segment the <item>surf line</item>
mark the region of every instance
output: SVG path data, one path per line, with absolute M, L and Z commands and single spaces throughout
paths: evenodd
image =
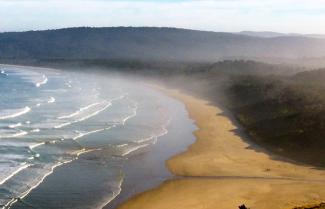
M 42 85 L 46 84 L 48 82 L 48 78 L 44 75 L 42 76 L 43 80 L 41 81 L 36 83 L 35 85 L 36 87 L 40 87 Z
M 31 111 L 31 108 L 27 106 L 26 107 L 18 110 L 18 112 L 12 114 L 0 116 L 0 120 L 8 119 L 10 118 L 14 118 L 22 115 L 27 113 Z

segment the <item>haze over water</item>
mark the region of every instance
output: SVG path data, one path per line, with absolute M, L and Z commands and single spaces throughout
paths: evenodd
M 70 172 L 75 173 L 78 178 L 72 178 L 79 183 L 67 186 L 62 184 L 57 194 L 47 193 L 46 208 L 56 208 L 59 201 L 64 200 L 64 204 L 59 208 L 101 208 L 120 193 L 124 175 L 122 165 L 131 153 L 137 152 L 146 147 L 156 143 L 158 137 L 168 133 L 167 128 L 173 118 L 171 112 L 178 108 L 184 108 L 172 100 L 138 82 L 129 81 L 108 76 L 78 72 L 63 72 L 56 70 L 9 66 L 0 66 L 1 70 L 0 79 L 0 160 L 0 188 L 1 192 L 0 204 L 4 209 L 13 204 L 18 208 L 33 206 L 38 207 L 42 206 L 43 197 L 35 198 L 38 202 L 19 199 L 29 194 L 42 183 L 46 177 L 52 174 L 55 167 L 72 162 L 77 159 L 86 156 L 78 162 Z M 67 200 L 64 195 L 66 191 L 71 195 L 75 190 L 79 193 L 73 195 Z

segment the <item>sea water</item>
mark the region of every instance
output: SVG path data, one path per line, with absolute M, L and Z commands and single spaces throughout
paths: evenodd
M 115 198 L 121 191 L 124 175 L 121 167 L 131 154 L 156 143 L 159 137 L 168 133 L 168 127 L 173 119 L 174 102 L 158 92 L 141 83 L 125 79 L 87 72 L 65 71 L 49 69 L 16 66 L 0 65 L 0 207 L 8 208 L 101 208 Z M 33 195 L 29 201 L 27 197 L 32 191 L 41 186 L 45 179 L 53 174 L 55 168 L 67 164 L 71 164 L 55 181 L 55 185 L 46 186 L 45 193 Z

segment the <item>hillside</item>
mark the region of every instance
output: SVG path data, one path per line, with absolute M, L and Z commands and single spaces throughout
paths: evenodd
M 325 116 L 325 98 L 323 93 L 325 90 L 325 84 L 320 80 L 324 80 L 325 70 L 317 70 L 319 71 L 302 72 L 290 77 L 282 76 L 238 76 L 234 77 L 227 93 L 229 101 L 228 106 L 241 124 L 245 127 L 252 139 L 257 143 L 265 146 L 277 154 L 288 157 L 297 161 L 312 164 L 318 166 L 325 166 L 325 161 L 323 156 L 325 147 Z
M 0 33 L 0 59 L 113 59 L 156 60 L 197 61 L 214 61 L 228 57 L 235 58 L 282 58 L 320 57 L 325 56 L 325 40 L 321 39 L 302 37 L 293 37 L 287 36 L 281 37 L 267 38 L 255 37 L 237 34 L 198 31 L 172 28 L 145 28 L 117 27 L 115 28 L 74 28 L 54 30 L 21 32 Z

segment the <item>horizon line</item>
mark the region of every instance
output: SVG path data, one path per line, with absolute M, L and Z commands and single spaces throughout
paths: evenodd
M 145 28 L 166 29 L 175 29 L 179 30 L 198 31 L 202 32 L 221 33 L 225 33 L 241 35 L 248 35 L 243 33 L 270 33 L 286 36 L 311 36 L 324 35 L 325 37 L 325 34 L 319 33 L 298 33 L 292 32 L 286 33 L 288 32 L 282 32 L 267 30 L 242 30 L 233 32 L 227 31 L 220 31 L 208 30 L 196 29 L 179 27 L 167 26 L 126 26 L 120 25 L 122 26 L 80 26 L 62 27 L 54 28 L 42 29 L 38 29 L 34 30 L 34 29 L 27 30 L 7 31 L 0 31 L 0 34 L 7 33 L 18 33 L 33 32 L 52 31 L 59 30 L 85 28 L 95 29 L 114 28 Z

